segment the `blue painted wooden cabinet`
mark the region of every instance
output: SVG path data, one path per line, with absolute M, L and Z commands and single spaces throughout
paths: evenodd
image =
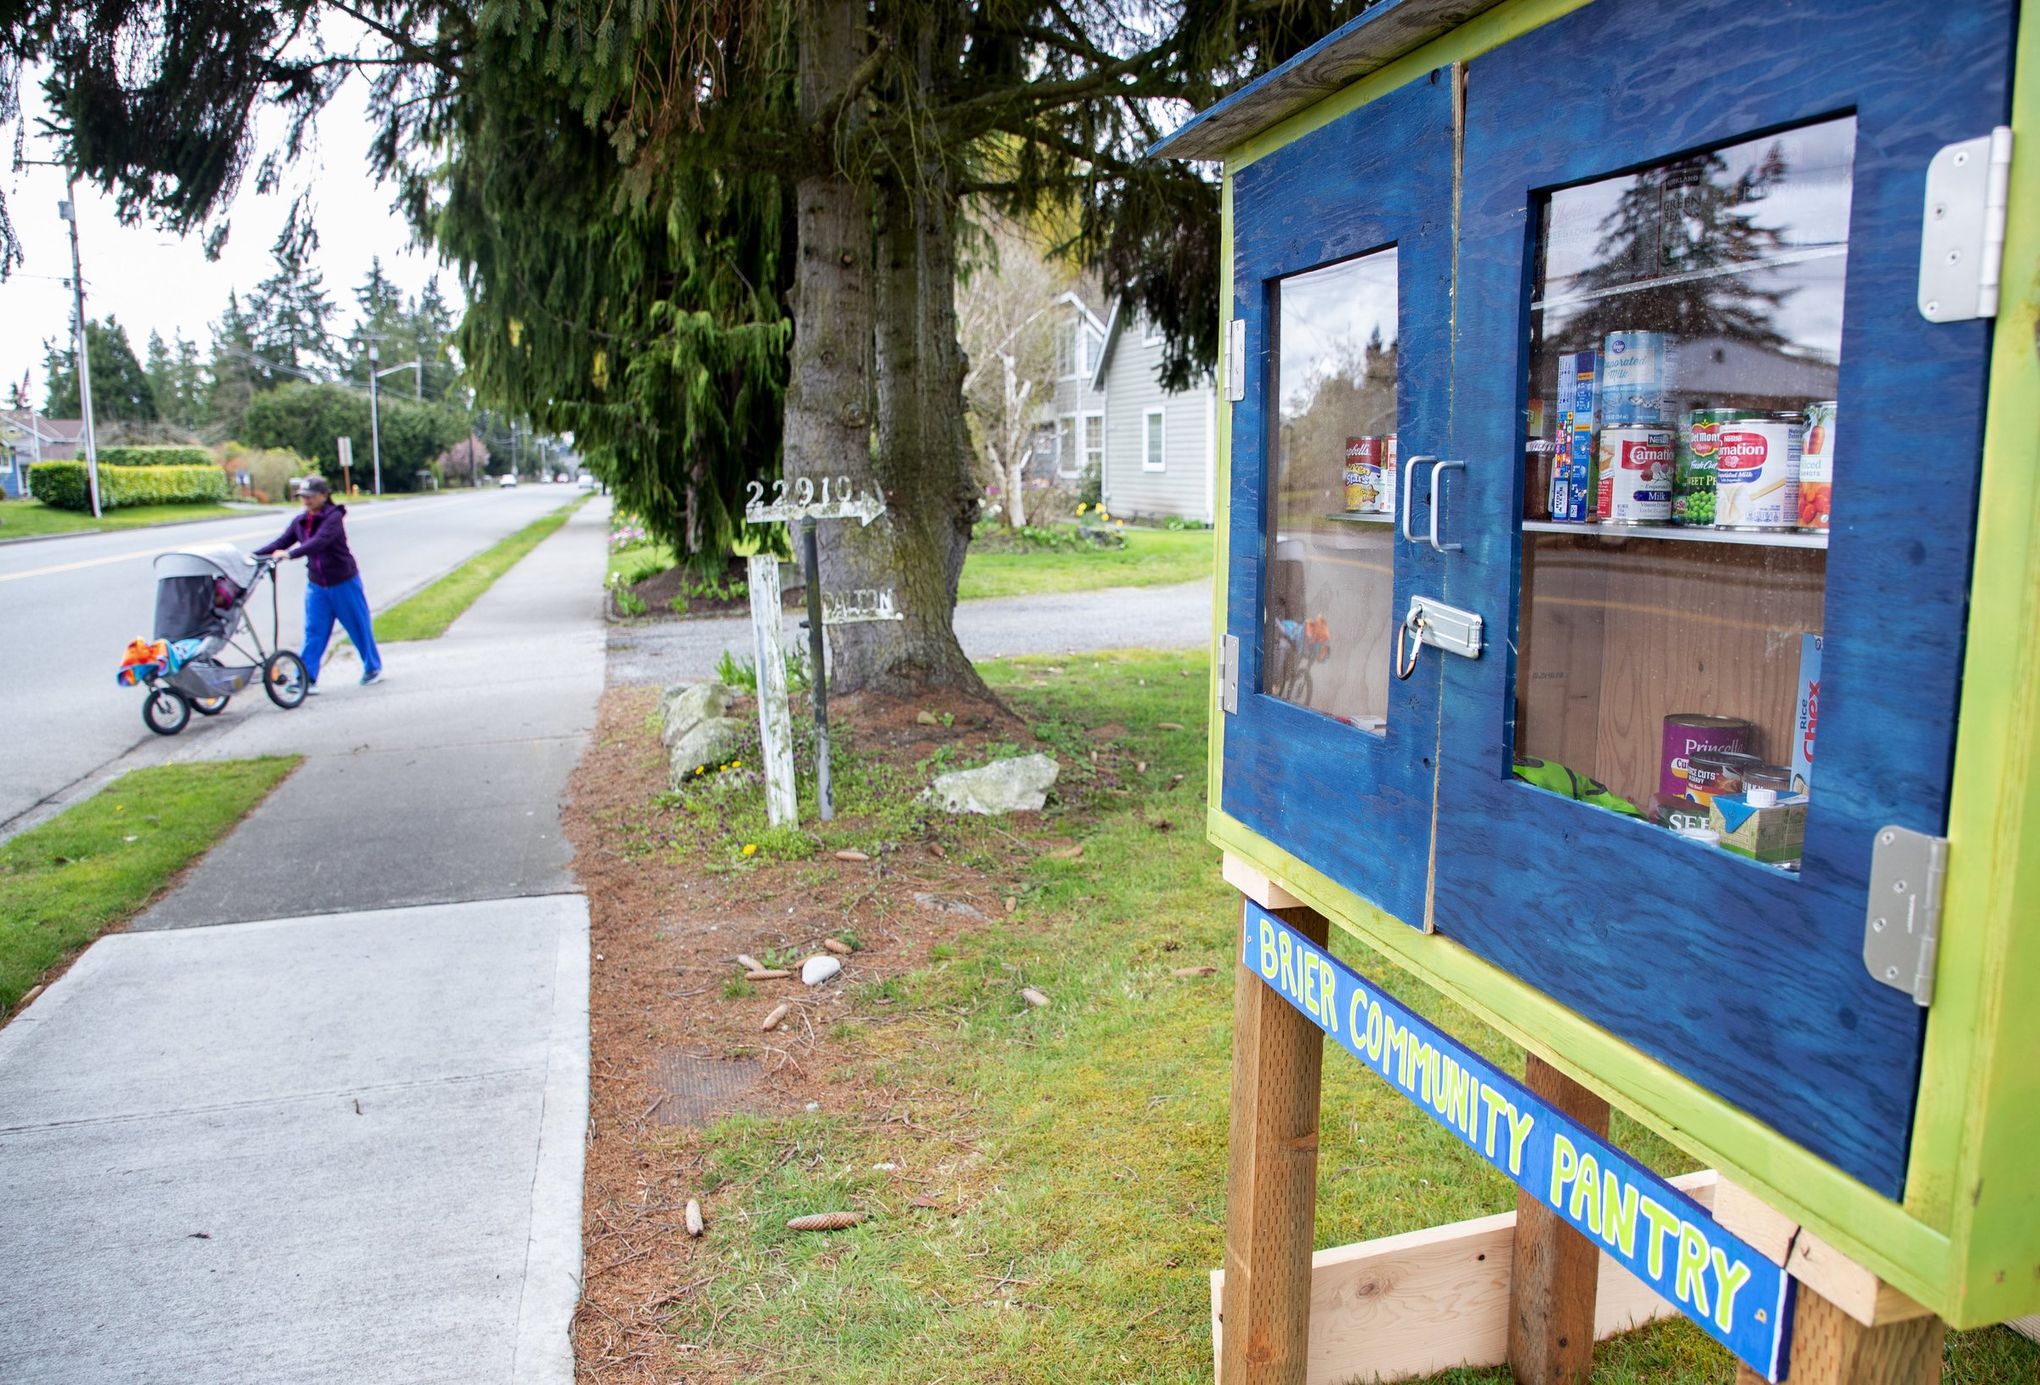
M 1987 321 L 1929 321 L 1917 303 L 1929 160 L 2009 118 L 2011 0 L 1938 6 L 1601 0 L 1452 69 L 1434 71 L 1254 160 L 1234 176 L 1234 306 L 1244 330 L 1244 394 L 1234 406 L 1226 632 L 1237 644 L 1238 699 L 1225 724 L 1222 810 L 1393 916 L 1460 942 L 1890 1197 L 1902 1191 L 1925 1021 L 1912 995 L 1872 978 L 1862 959 L 1873 840 L 1886 826 L 1945 832 L 1988 367 Z M 1480 615 L 1486 639 L 1477 659 L 1396 644 L 1414 596 Z

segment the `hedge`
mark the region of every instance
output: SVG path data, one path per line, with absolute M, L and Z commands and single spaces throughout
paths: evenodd
M 98 449 L 98 461 L 103 466 L 131 467 L 150 466 L 201 466 L 214 464 L 215 459 L 207 448 L 191 445 L 118 445 Z
M 157 504 L 222 502 L 231 494 L 226 475 L 217 465 L 200 466 L 136 466 L 102 467 L 99 476 L 101 509 Z M 53 461 L 32 465 L 29 470 L 30 495 L 53 508 L 88 512 L 91 506 L 87 464 L 75 461 Z

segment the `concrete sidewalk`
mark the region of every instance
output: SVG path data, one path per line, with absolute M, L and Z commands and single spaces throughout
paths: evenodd
M 138 763 L 297 751 L 307 763 L 128 933 L 103 939 L 0 1035 L 0 1379 L 9 1382 L 572 1381 L 569 1327 L 578 1292 L 588 1030 L 586 906 L 573 889 L 558 813 L 567 777 L 593 725 L 605 671 L 600 599 L 608 506 L 598 500 L 526 557 L 439 640 L 385 648 L 386 682 L 362 689 L 343 663 L 307 707 L 284 713 L 258 696 L 130 758 Z

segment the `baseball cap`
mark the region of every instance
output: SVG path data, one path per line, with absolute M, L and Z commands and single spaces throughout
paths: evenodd
M 310 493 L 321 494 L 331 496 L 331 485 L 323 476 L 311 475 L 295 481 L 295 493 L 301 496 Z

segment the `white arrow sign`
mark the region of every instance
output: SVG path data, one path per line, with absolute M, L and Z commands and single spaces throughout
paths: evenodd
M 889 590 L 858 589 L 846 597 L 823 593 L 823 623 L 825 627 L 845 624 L 903 620 L 904 616 L 894 605 L 894 593 Z

